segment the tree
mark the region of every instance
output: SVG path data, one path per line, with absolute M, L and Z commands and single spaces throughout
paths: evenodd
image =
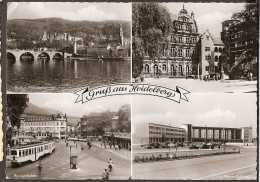
M 214 55 L 214 51 L 213 49 L 209 55 L 210 56 L 208 60 L 207 60 L 209 64 L 209 74 L 215 73 L 216 69 L 215 71 L 215 62 Z
M 237 39 L 237 42 L 242 44 L 244 47 L 244 51 L 242 55 L 234 64 L 231 68 L 230 72 L 232 77 L 236 77 L 238 72 L 240 73 L 245 71 L 245 69 L 246 69 L 251 72 L 255 75 L 257 75 L 257 61 L 258 51 L 257 47 L 258 43 L 258 35 L 257 31 L 258 23 L 258 4 L 256 3 L 246 3 L 245 6 L 244 10 L 241 11 L 233 14 L 232 19 L 236 19 L 241 21 L 240 22 L 232 25 L 229 29 L 231 32 L 240 34 Z
M 14 127 L 17 127 L 19 130 L 21 123 L 21 116 L 24 112 L 27 106 L 27 103 L 29 100 L 28 96 L 24 94 L 11 94 L 7 95 L 7 106 L 6 104 L 7 112 L 7 123 L 6 134 L 6 138 L 7 144 L 11 145 L 12 138 Z
M 144 55 L 148 55 L 152 60 L 154 62 L 156 58 L 158 59 L 166 54 L 170 46 L 169 36 L 172 26 L 169 10 L 164 7 L 158 3 L 152 3 L 133 3 L 132 14 L 132 28 L 133 44 L 132 48 L 133 54 L 132 59 L 134 67 L 132 67 L 133 71 L 133 76 L 139 76 L 141 72 L 143 67 L 141 66 L 143 63 Z
M 129 104 L 128 104 L 121 106 L 117 114 L 118 114 L 119 118 L 118 117 L 117 130 L 122 131 L 126 131 L 130 132 L 131 130 L 131 124 L 130 120 L 131 116 L 131 108 Z
M 9 117 L 11 124 L 12 127 L 17 126 L 17 128 L 20 128 L 20 118 L 27 106 L 27 102 L 29 102 L 29 99 L 27 95 L 25 94 L 11 94 L 7 96 L 7 106 L 6 104 L 7 112 L 7 116 Z

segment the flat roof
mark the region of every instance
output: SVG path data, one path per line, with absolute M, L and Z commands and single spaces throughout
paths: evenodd
M 170 125 L 166 125 L 153 123 L 149 123 L 149 125 L 152 124 L 152 125 L 156 125 L 166 127 L 175 128 L 179 129 L 183 129 L 185 128 L 171 126 Z
M 33 147 L 42 145 L 51 143 L 53 142 L 49 142 L 45 141 L 46 142 L 40 142 L 32 144 L 28 144 L 17 146 L 12 147 L 11 149 L 19 149 Z

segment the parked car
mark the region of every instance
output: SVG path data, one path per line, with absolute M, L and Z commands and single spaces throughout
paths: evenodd
M 167 142 L 165 143 L 160 144 L 162 148 L 169 148 L 168 144 L 169 146 L 169 142 Z
M 144 146 L 146 149 L 150 149 L 154 148 L 152 144 L 148 144 Z
M 188 148 L 191 149 L 199 149 L 199 146 L 198 146 L 194 144 L 193 144 Z
M 211 147 L 211 145 L 206 143 L 204 143 L 199 147 L 202 149 L 210 149 Z
M 153 146 L 155 148 L 161 148 L 162 146 L 158 143 L 154 143 Z
M 177 145 L 173 143 L 169 143 L 168 146 L 168 147 L 173 148 L 175 148 Z

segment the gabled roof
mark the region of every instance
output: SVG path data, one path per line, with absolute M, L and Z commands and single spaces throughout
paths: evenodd
M 223 45 L 224 47 L 224 45 L 223 41 L 219 38 L 215 38 L 213 39 L 214 45 Z

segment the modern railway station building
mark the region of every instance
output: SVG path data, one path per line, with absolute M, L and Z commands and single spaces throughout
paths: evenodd
M 225 127 L 221 127 L 199 126 L 194 126 L 191 124 L 184 124 L 179 127 L 174 127 L 169 125 L 165 125 L 153 123 L 145 123 L 141 124 L 137 124 L 134 129 L 133 144 L 142 144 L 162 142 L 213 142 L 211 141 L 218 142 L 236 142 L 241 143 L 248 142 L 252 142 L 252 128 L 250 127 L 235 128 Z

